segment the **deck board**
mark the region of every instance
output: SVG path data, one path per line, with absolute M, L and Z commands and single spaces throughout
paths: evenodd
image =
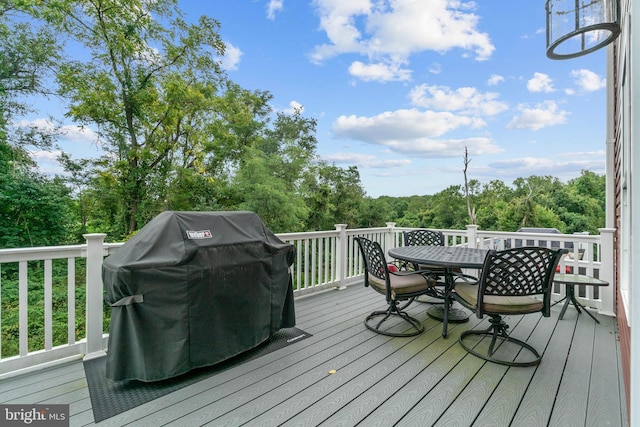
M 573 332 L 573 325 L 569 322 L 559 321 L 555 322 L 551 319 L 542 319 L 539 326 L 533 334 L 544 335 L 543 339 L 546 343 L 545 358 L 547 363 L 541 364 L 534 368 L 533 376 L 520 404 L 513 420 L 514 425 L 546 425 L 549 421 L 555 398 L 565 366 L 565 362 L 570 348 L 571 340 L 564 337 L 570 337 Z M 545 348 L 542 344 L 536 348 Z
M 605 322 L 603 316 L 597 316 L 603 323 L 594 329 L 593 364 L 588 372 L 590 376 L 589 391 L 589 397 L 587 405 L 587 426 L 624 425 L 628 425 L 628 420 L 626 416 L 626 403 L 624 392 L 620 390 L 621 383 L 611 377 L 611 365 L 616 364 L 621 371 L 622 367 L 619 350 L 619 342 L 615 329 L 615 325 L 608 321 Z M 624 406 L 617 408 L 617 403 Z M 585 319 L 587 316 L 581 315 Z
M 591 366 L 593 361 L 594 333 L 597 323 L 579 322 L 565 318 L 561 323 L 573 325 L 574 329 L 573 336 L 574 340 L 571 346 L 562 377 L 562 382 L 558 390 L 558 395 L 562 397 L 562 410 L 553 411 L 553 415 L 550 420 L 550 425 L 559 427 L 573 424 L 580 425 L 585 425 L 586 413 L 583 409 L 587 408 L 590 373 L 585 372 L 585 366 Z
M 470 328 L 485 328 L 488 322 L 472 316 L 467 323 L 450 325 L 448 337 L 442 339 L 442 324 L 426 315 L 427 304 L 413 303 L 409 312 L 424 323 L 425 331 L 417 337 L 395 338 L 376 334 L 364 328 L 363 321 L 368 313 L 384 307 L 384 297 L 359 285 L 353 285 L 342 291 L 332 290 L 296 299 L 296 325 L 313 336 L 220 373 L 99 423 L 105 426 L 209 425 L 214 426 L 356 426 L 411 426 L 530 425 L 534 426 L 585 425 L 626 426 L 627 418 L 615 319 L 599 315 L 602 324 L 598 325 L 588 316 L 569 311 L 563 320 L 557 320 L 561 307 L 553 307 L 550 319 L 537 315 L 507 317 L 511 333 L 528 339 L 537 349 L 545 349 L 542 363 L 536 367 L 514 368 L 487 362 L 467 353 L 456 341 L 460 333 Z M 91 403 L 81 360 L 66 365 L 5 379 L 0 384 L 0 403 L 69 403 L 72 426 L 94 425 Z

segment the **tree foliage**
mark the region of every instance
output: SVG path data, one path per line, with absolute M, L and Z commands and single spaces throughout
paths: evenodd
M 26 13 L 30 8 L 28 1 L 12 0 L 5 0 L 0 3 L 0 70 L 0 141 L 11 144 L 15 149 L 30 145 L 48 148 L 51 144 L 50 135 L 41 133 L 35 128 L 29 127 L 25 129 L 12 126 L 12 120 L 35 110 L 24 98 L 35 95 L 44 95 L 52 93 L 44 82 L 52 73 L 59 59 L 59 46 L 53 32 L 46 26 L 39 26 L 25 21 Z
M 70 241 L 68 227 L 70 215 L 70 202 L 69 191 L 64 182 L 58 179 L 50 180 L 31 170 L 31 162 L 21 162 L 22 150 L 13 150 L 7 143 L 0 143 L 0 248 L 9 248 L 58 245 Z
M 601 176 L 589 171 L 583 171 L 579 177 L 565 184 L 555 177 L 545 176 L 531 176 L 514 180 L 512 188 L 498 179 L 481 185 L 475 180 L 469 180 L 469 203 L 476 207 L 477 223 L 481 230 L 514 231 L 522 227 L 556 228 L 564 233 L 583 232 L 598 233 L 598 229 L 605 226 L 605 176 Z M 380 198 L 388 204 L 384 211 L 390 212 L 393 218 L 389 219 L 404 227 L 419 227 L 464 229 L 468 221 L 467 209 L 465 205 L 465 197 L 460 186 L 452 186 L 436 194 L 419 199 L 415 196 L 408 198 Z M 381 221 L 376 225 L 381 227 L 385 223 Z M 418 199 L 420 203 L 410 203 Z
M 219 23 L 213 19 L 202 16 L 197 24 L 188 24 L 173 0 L 144 1 L 94 0 L 61 0 L 43 3 L 41 13 L 45 19 L 67 37 L 83 45 L 90 54 L 90 61 L 75 60 L 64 63 L 57 74 L 61 95 L 70 101 L 69 116 L 79 123 L 95 126 L 111 156 L 104 173 L 112 174 L 121 202 L 122 232 L 131 233 L 137 229 L 140 221 L 146 220 L 141 206 L 150 196 L 146 183 L 153 182 L 157 173 L 169 173 L 175 153 L 188 153 L 207 138 L 206 126 L 213 112 L 212 98 L 217 93 L 222 76 L 218 58 L 225 50 L 218 32 Z
M 69 191 L 60 179 L 51 180 L 38 173 L 36 167 L 27 150 L 29 146 L 45 148 L 51 145 L 50 135 L 41 133 L 35 128 L 20 129 L 12 121 L 36 109 L 25 100 L 32 95 L 46 95 L 48 91 L 44 81 L 58 58 L 58 46 L 55 38 L 48 28 L 31 25 L 21 20 L 27 7 L 23 1 L 6 0 L 0 3 L 0 91 L 0 247 L 46 246 L 68 242 Z

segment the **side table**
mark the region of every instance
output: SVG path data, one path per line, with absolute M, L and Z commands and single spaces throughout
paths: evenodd
M 601 323 L 575 298 L 575 285 L 596 286 L 600 287 L 609 285 L 609 283 L 605 281 L 585 275 L 556 273 L 553 280 L 556 283 L 564 284 L 566 287 L 566 294 L 564 298 L 554 303 L 554 305 L 564 301 L 565 302 L 558 319 L 562 320 L 569 304 L 573 304 L 577 311 L 581 314 L 581 308 L 592 318 L 598 323 Z

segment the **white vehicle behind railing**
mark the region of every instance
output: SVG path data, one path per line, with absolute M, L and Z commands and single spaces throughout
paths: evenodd
M 0 293 L 6 300 L 0 299 L 0 328 L 4 331 L 11 329 L 13 333 L 2 333 L 8 337 L 0 341 L 0 377 L 14 375 L 23 370 L 72 357 L 92 357 L 102 354 L 106 346 L 105 309 L 101 276 L 103 258 L 118 249 L 124 243 L 104 243 L 105 234 L 87 234 L 87 244 L 81 245 L 0 250 Z M 298 296 L 329 289 L 340 289 L 350 284 L 361 282 L 364 268 L 354 237 L 363 236 L 380 242 L 384 250 L 403 245 L 403 232 L 412 229 L 395 227 L 395 223 L 388 223 L 386 227 L 359 229 L 348 229 L 345 224 L 337 224 L 335 230 L 313 232 L 277 234 L 279 238 L 294 245 L 296 249 L 296 257 L 292 266 L 294 294 Z M 534 244 L 551 245 L 555 242 L 572 246 L 572 256 L 561 260 L 561 271 L 571 271 L 594 276 L 613 283 L 613 230 L 601 228 L 600 235 L 538 234 L 480 231 L 473 224 L 465 230 L 442 230 L 447 246 L 460 245 L 494 249 L 517 246 L 520 242 L 532 240 Z M 592 288 L 578 289 L 578 296 L 583 304 L 598 309 L 601 314 L 613 315 L 613 285 L 602 289 L 598 295 Z M 61 313 L 53 313 L 53 286 L 66 290 L 66 334 L 54 329 L 54 318 L 59 318 Z M 5 307 L 13 302 L 7 300 L 8 288 L 17 286 L 14 281 L 2 280 L 8 271 L 14 271 L 17 279 L 18 318 L 16 322 L 7 318 Z M 33 276 L 43 277 L 37 287 L 43 289 L 42 294 L 37 296 L 38 304 L 29 304 L 31 288 L 35 279 L 28 277 L 35 264 L 43 269 Z M 40 343 L 29 343 L 29 328 L 44 330 L 44 340 Z M 30 309 L 41 310 L 43 321 L 37 326 L 29 316 Z M 555 287 L 554 300 L 564 297 L 564 288 Z M 83 280 L 78 279 L 77 266 L 87 271 Z M 17 347 L 17 354 L 8 354 L 7 346 Z M 84 301 L 77 302 L 80 292 L 87 293 Z M 77 320 L 84 320 L 85 328 L 76 327 Z M 78 319 L 76 315 L 81 307 L 85 317 Z M 66 270 L 66 278 L 60 278 L 60 270 Z

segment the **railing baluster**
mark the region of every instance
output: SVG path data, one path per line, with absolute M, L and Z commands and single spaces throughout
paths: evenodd
M 0 264 L 0 331 L 2 331 L 2 318 L 3 314 L 2 305 L 2 264 Z M 1 359 L 2 351 L 2 340 L 0 335 L 0 357 Z
M 337 279 L 337 237 L 336 239 L 335 237 L 331 239 L 331 263 L 330 261 L 331 267 L 330 280 L 334 283 Z
M 26 356 L 28 352 L 28 267 L 27 261 L 20 261 L 19 264 L 19 352 L 20 356 Z
M 75 335 L 75 268 L 75 258 L 69 257 L 67 260 L 67 313 L 68 322 L 67 326 L 68 344 L 73 344 L 76 342 Z
M 303 266 L 302 259 L 302 245 L 299 239 L 296 246 L 296 281 L 298 289 L 299 290 L 303 289 L 302 276 L 302 270 Z
M 45 350 L 49 350 L 52 348 L 53 324 L 52 319 L 53 315 L 52 306 L 52 260 L 47 258 L 44 262 L 44 346 Z
M 309 276 L 310 272 L 309 265 L 309 239 L 304 239 L 304 257 L 303 255 L 304 263 L 304 287 L 305 289 L 309 287 Z
M 311 242 L 311 248 L 312 246 L 311 255 L 311 270 L 312 274 L 311 281 L 311 287 L 315 287 L 318 282 L 317 263 L 317 249 L 318 239 L 313 239 Z

